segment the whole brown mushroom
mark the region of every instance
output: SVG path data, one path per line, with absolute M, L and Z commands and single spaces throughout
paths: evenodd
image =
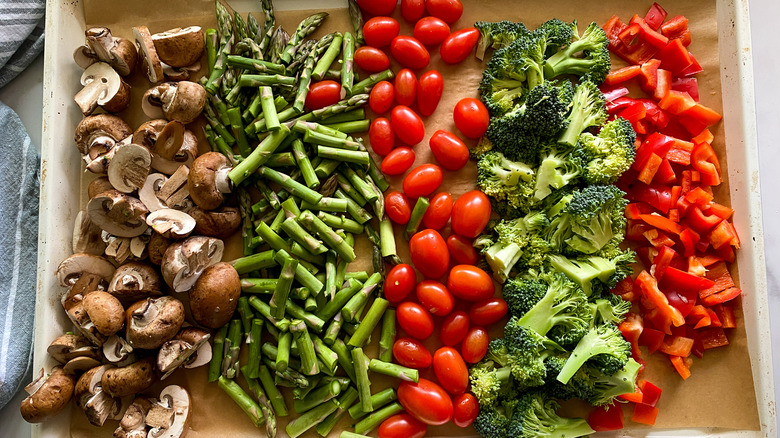
M 148 349 L 156 349 L 175 336 L 184 322 L 184 308 L 182 302 L 172 296 L 164 296 L 157 298 L 148 298 L 135 303 L 126 310 L 126 337 L 129 344 L 135 348 Z
M 202 236 L 193 236 L 182 241 L 171 244 L 165 252 L 161 267 L 163 278 L 168 286 L 177 292 L 184 292 L 190 290 L 205 269 L 221 261 L 224 250 L 224 242 L 219 239 Z
M 84 310 L 86 311 L 90 319 L 100 333 L 106 336 L 110 336 L 122 329 L 124 322 L 124 309 L 118 299 L 109 293 L 101 291 L 93 291 L 85 295 L 83 301 Z
M 215 152 L 210 152 L 197 157 L 193 163 L 189 173 L 188 182 L 189 194 L 195 204 L 204 210 L 212 210 L 217 208 L 223 203 L 225 194 L 232 192 L 232 184 L 228 176 L 228 174 L 232 168 L 231 164 L 223 154 Z
M 25 421 L 32 423 L 40 423 L 61 412 L 73 397 L 76 380 L 74 375 L 65 373 L 61 367 L 55 367 L 49 376 L 45 377 L 42 368 L 38 378 L 27 387 L 28 391 L 30 395 L 22 401 L 20 408 L 20 412 Z
M 197 323 L 209 328 L 218 328 L 229 322 L 236 308 L 241 291 L 240 279 L 238 273 L 229 263 L 221 262 L 205 270 L 189 293 L 191 314 Z
M 194 233 L 201 235 L 224 239 L 235 233 L 241 225 L 241 218 L 238 208 L 223 206 L 217 209 L 206 211 L 196 205 L 187 212 L 196 222 Z
M 124 397 L 140 393 L 146 390 L 157 380 L 154 358 L 148 357 L 123 367 L 117 367 L 107 370 L 102 376 L 101 382 L 103 391 L 114 397 Z
M 189 66 L 199 61 L 205 46 L 204 35 L 199 26 L 191 26 L 186 28 L 176 28 L 152 35 L 152 40 L 158 56 L 162 62 L 174 67 L 184 67 Z

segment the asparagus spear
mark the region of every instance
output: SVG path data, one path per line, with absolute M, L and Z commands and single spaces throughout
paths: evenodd
M 289 364 L 290 354 L 290 350 L 293 337 L 292 332 L 281 333 L 277 345 L 276 366 L 276 370 L 282 372 L 286 370 Z
M 238 300 L 237 309 L 242 323 L 243 331 L 247 336 L 247 343 L 249 343 L 249 335 L 251 331 L 252 325 L 253 313 L 248 303 L 248 298 L 245 296 L 241 296 Z
M 223 376 L 221 376 L 218 381 L 219 387 L 225 391 L 241 408 L 249 417 L 255 426 L 259 427 L 263 425 L 265 421 L 265 418 L 262 414 L 260 406 L 237 384 L 233 381 Z
M 312 78 L 317 81 L 321 81 L 329 68 L 341 51 L 343 39 L 343 35 L 336 31 L 331 41 L 324 54 L 317 63 L 316 66 L 312 72 Z
M 273 33 L 270 40 L 267 53 L 264 56 L 274 63 L 281 63 L 281 55 L 290 39 L 290 36 L 279 25 Z
M 305 322 L 301 320 L 293 320 L 290 325 L 289 329 L 293 334 L 295 341 L 298 346 L 301 358 L 302 366 L 302 372 L 306 375 L 315 375 L 319 373 L 319 368 L 314 347 Z
M 274 250 L 269 250 L 263 252 L 239 258 L 230 262 L 239 274 L 242 275 L 254 271 L 268 268 L 276 266 L 276 263 L 274 259 Z
M 405 381 L 409 381 L 417 383 L 419 380 L 419 372 L 418 370 L 405 367 L 393 363 L 381 361 L 376 359 L 371 359 L 369 366 L 369 369 L 374 372 L 398 378 Z
M 264 317 L 275 327 L 280 331 L 284 331 L 288 330 L 290 322 L 287 318 L 280 319 L 276 319 L 273 315 L 271 308 L 269 304 L 261 300 L 255 296 L 249 297 L 249 304 L 254 308 Z
M 354 365 L 355 376 L 355 380 L 359 395 L 361 408 L 366 411 L 369 412 L 373 410 L 373 405 L 371 400 L 370 383 L 368 376 L 368 368 L 369 360 L 360 347 L 352 349 L 351 353 Z
M 278 319 L 284 318 L 287 300 L 294 280 L 295 272 L 298 266 L 298 260 L 290 257 L 285 259 L 283 263 L 282 268 L 277 287 L 269 303 L 270 306 L 273 311 L 273 316 Z
M 290 36 L 290 38 L 285 48 L 279 57 L 284 63 L 289 64 L 292 59 L 293 54 L 296 47 L 299 44 L 309 35 L 315 31 L 328 15 L 325 11 L 324 12 L 316 13 L 306 18 L 300 22 L 294 34 Z
M 222 364 L 224 356 L 224 345 L 228 330 L 229 324 L 226 324 L 218 330 L 214 338 L 212 349 L 212 358 L 209 365 L 208 378 L 208 382 L 213 382 L 218 379 L 222 372 Z
M 237 376 L 239 368 L 238 364 L 240 351 L 242 333 L 241 322 L 239 319 L 233 319 L 230 323 L 227 336 L 225 340 L 224 353 L 223 351 L 224 357 L 222 367 L 222 376 L 231 379 L 235 378 Z
M 274 380 L 270 372 L 266 366 L 260 365 L 259 378 L 263 388 L 265 391 L 277 416 L 282 417 L 289 415 L 289 413 L 284 398 L 274 382 Z
M 381 334 L 379 344 L 379 359 L 385 362 L 391 362 L 393 357 L 392 348 L 395 341 L 396 333 L 396 311 L 393 309 L 387 309 L 384 314 L 382 323 Z
M 383 314 L 389 305 L 389 301 L 382 298 L 376 298 L 370 307 L 365 316 L 360 323 L 358 329 L 350 339 L 348 345 L 352 347 L 363 347 L 376 326 L 379 324 Z
M 375 412 L 373 412 L 365 418 L 358 422 L 355 426 L 355 432 L 361 434 L 369 433 L 370 432 L 385 420 L 390 417 L 403 411 L 404 409 L 399 403 L 395 402 Z
M 247 367 L 242 368 L 245 378 L 257 379 L 259 375 L 259 369 L 261 358 L 261 351 L 260 349 L 262 342 L 261 343 L 263 324 L 264 326 L 263 320 L 254 317 L 251 322 L 250 334 L 248 338 L 249 344 L 249 358 Z
M 355 40 L 351 32 L 345 32 L 343 37 L 342 58 L 342 64 L 340 73 L 342 89 L 347 95 L 352 94 L 352 91 L 354 79 L 354 62 Z
M 276 150 L 289 133 L 289 129 L 285 127 L 281 127 L 278 131 L 274 132 L 263 140 L 243 161 L 236 166 L 228 173 L 228 177 L 232 180 L 235 185 L 239 185 L 247 178 L 266 162 L 269 156 L 276 151 Z M 267 178 L 267 175 L 262 175 Z
M 286 431 L 291 438 L 296 438 L 304 433 L 309 429 L 322 421 L 338 408 L 338 403 L 334 400 L 331 399 L 308 411 L 299 417 L 290 422 L 286 427 Z
M 297 219 L 305 226 L 317 234 L 328 246 L 336 251 L 339 256 L 348 262 L 352 262 L 356 257 L 353 247 L 349 244 L 331 228 L 324 223 L 309 210 L 305 210 Z
M 245 370 L 246 367 L 242 367 L 242 372 L 245 377 L 249 391 L 256 399 L 265 419 L 267 438 L 273 438 L 276 436 L 277 426 L 276 416 L 272 406 L 265 392 L 262 388 L 260 382 L 255 378 L 247 378 L 247 373 Z
M 263 54 L 264 58 L 269 58 L 268 49 L 274 32 L 275 22 L 274 10 L 272 0 L 261 0 L 261 8 L 264 14 L 264 25 L 263 30 L 256 35 L 255 40 L 258 44 Z
M 376 409 L 380 408 L 392 402 L 397 400 L 397 394 L 393 388 L 388 388 L 372 395 L 371 396 L 371 400 L 373 408 Z M 358 420 L 373 410 L 364 410 L 361 403 L 356 403 L 348 409 L 349 416 L 354 420 Z
M 303 143 L 300 139 L 295 139 L 292 145 L 293 153 L 299 168 L 306 184 L 306 186 L 312 189 L 316 189 L 320 184 L 319 180 L 305 150 Z
M 351 22 L 353 26 L 355 33 L 355 39 L 357 44 L 362 45 L 364 42 L 363 33 L 363 29 L 364 23 L 362 13 L 360 8 L 356 0 L 348 0 L 348 10 Z
M 353 86 L 352 92 L 351 96 L 355 97 L 364 93 L 369 93 L 373 86 L 382 81 L 391 79 L 395 76 L 391 69 L 387 69 L 387 70 L 377 73 L 371 75 L 367 78 L 359 82 Z
M 302 399 L 294 401 L 293 407 L 296 413 L 301 414 L 317 406 L 338 396 L 341 391 L 341 383 L 337 380 L 331 380 L 311 391 Z
M 354 387 L 350 386 L 349 388 L 342 392 L 338 400 L 338 404 L 339 406 L 337 410 L 329 415 L 324 421 L 317 425 L 316 430 L 318 434 L 324 437 L 329 435 L 332 430 L 338 422 L 344 415 L 347 411 L 347 407 L 352 405 L 358 399 L 358 392 Z
M 370 296 L 381 280 L 381 274 L 375 273 L 363 284 L 363 288 L 358 293 L 353 296 L 341 310 L 342 315 L 344 316 L 345 322 L 355 322 L 357 319 L 359 311 L 365 306 Z
M 412 211 L 410 219 L 406 226 L 404 236 L 408 240 L 417 232 L 422 222 L 423 217 L 430 205 L 430 201 L 425 196 L 419 196 Z
M 278 184 L 295 196 L 296 196 L 308 202 L 315 204 L 321 200 L 323 196 L 317 192 L 294 180 L 290 176 L 276 171 L 267 167 L 260 167 L 259 171 L 261 176 L 268 180 Z M 285 128 L 277 132 L 284 132 Z M 231 173 L 235 171 L 235 168 Z

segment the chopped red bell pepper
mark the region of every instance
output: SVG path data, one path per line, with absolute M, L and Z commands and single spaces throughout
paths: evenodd
M 697 104 L 688 93 L 684 91 L 679 91 L 672 89 L 658 103 L 659 107 L 668 112 L 675 115 L 680 115 Z
M 647 185 L 642 183 L 636 183 L 631 186 L 628 191 L 629 199 L 635 201 L 644 202 L 652 206 L 663 214 L 667 214 L 672 205 L 671 204 L 672 191 L 670 187 L 656 184 Z
M 640 345 L 646 346 L 649 354 L 651 354 L 658 350 L 663 342 L 665 335 L 664 333 L 656 329 L 648 327 L 645 327 L 643 330 L 639 340 Z
M 713 214 L 725 220 L 730 218 L 733 214 L 734 210 L 730 208 L 717 203 L 712 202 L 707 206 L 708 208 L 706 212 L 709 214 Z
M 696 276 L 684 271 L 675 268 L 669 267 L 666 271 L 663 279 L 662 286 L 671 288 L 675 290 L 689 290 L 698 291 L 710 288 L 715 285 L 715 282 L 709 278 Z
M 603 431 L 612 431 L 622 429 L 624 426 L 624 417 L 621 405 L 621 403 L 613 402 L 612 404 L 607 406 L 597 407 L 590 412 L 587 420 L 588 424 L 593 430 L 598 432 Z
M 704 350 L 706 350 L 723 346 L 728 345 L 729 341 L 723 329 L 724 328 L 710 328 L 701 330 L 699 334 Z
M 623 23 L 617 15 L 613 15 L 603 27 L 609 41 L 609 49 L 612 50 L 616 49 L 620 43 L 618 36 L 627 26 Z M 687 21 L 686 23 L 686 29 L 687 27 Z
M 696 103 L 695 105 L 684 112 L 683 115 L 691 118 L 707 127 L 714 125 L 722 119 L 721 115 L 715 111 L 705 106 L 700 103 Z
M 643 399 L 643 394 L 640 388 L 642 384 L 638 384 L 636 388 L 635 392 L 620 395 L 619 398 L 629 402 L 638 403 L 642 403 Z
M 684 257 L 690 257 L 695 254 L 696 246 L 700 239 L 699 234 L 689 228 L 685 228 L 680 234 L 680 240 L 682 244 L 684 249 L 683 254 Z
M 637 25 L 640 27 L 640 39 L 642 43 L 646 43 L 655 48 L 662 49 L 668 45 L 669 41 L 667 37 L 653 29 L 647 24 L 645 20 L 637 15 L 634 15 L 630 21 L 630 26 Z
M 659 229 L 673 234 L 680 234 L 684 228 L 680 225 L 663 216 L 655 214 L 646 214 L 640 215 L 640 219 L 641 219 L 646 223 Z
M 647 315 L 653 322 L 656 327 L 668 334 L 671 334 L 671 326 L 680 327 L 685 321 L 683 316 L 677 308 L 671 306 L 667 298 L 659 289 L 656 281 L 647 271 L 642 271 L 637 278 L 636 281 L 642 293 L 641 301 L 644 307 L 648 310 Z
M 701 66 L 692 54 L 688 52 L 688 56 L 692 62 L 690 66 L 680 73 L 679 75 L 685 77 L 689 77 L 697 74 L 703 72 L 703 68 Z M 682 41 L 683 46 L 687 46 L 684 40 L 679 40 Z
M 699 102 L 699 95 L 698 82 L 696 78 L 676 78 L 672 81 L 671 88 L 673 90 L 687 92 L 690 96 L 695 102 Z
M 706 278 L 712 281 L 714 283 L 710 287 L 699 291 L 699 298 L 705 298 L 716 293 L 735 286 L 735 284 L 725 262 L 720 261 L 710 266 L 706 274 Z
M 721 218 L 715 215 L 705 215 L 699 207 L 691 205 L 688 209 L 687 213 L 685 216 L 685 222 L 695 231 L 701 235 L 706 233 L 722 222 Z
M 712 194 L 707 192 L 700 187 L 696 187 L 687 193 L 685 195 L 686 200 L 691 203 L 696 205 L 701 208 L 706 208 L 713 199 Z
M 650 184 L 653 180 L 663 161 L 663 160 L 658 154 L 652 153 L 645 161 L 643 165 L 637 178 L 640 181 L 646 184 Z
M 722 260 L 728 263 L 733 263 L 736 259 L 736 254 L 733 246 L 728 245 L 716 250 L 713 250 L 717 256 Z M 709 245 L 707 241 L 700 241 L 708 245 Z
M 634 302 L 638 300 L 640 292 L 635 288 L 634 281 L 630 277 L 626 277 L 626 278 L 620 281 L 611 291 L 612 294 L 618 295 L 625 301 Z
M 658 253 L 653 259 L 653 274 L 657 281 L 660 281 L 662 279 L 665 272 L 670 265 L 674 258 L 677 257 L 677 253 L 669 246 L 664 246 L 659 248 Z
M 706 274 L 706 269 L 700 261 L 698 257 L 694 256 L 688 256 L 688 267 L 687 271 L 691 274 L 700 277 L 704 277 Z
M 693 290 L 680 289 L 678 290 L 668 290 L 667 287 L 664 293 L 671 306 L 679 310 L 682 316 L 685 317 L 690 313 L 697 301 L 697 291 Z
M 694 143 L 675 138 L 670 148 L 665 157 L 670 161 L 686 166 L 690 164 L 691 154 L 694 148 Z
M 689 356 L 694 340 L 691 338 L 680 336 L 666 336 L 666 337 L 659 350 L 671 356 L 678 356 L 685 357 Z
M 710 306 L 727 302 L 736 298 L 741 295 L 742 292 L 740 288 L 732 287 L 700 299 L 704 305 Z
M 641 202 L 634 202 L 628 204 L 625 210 L 625 217 L 628 219 L 639 219 L 639 214 L 649 214 L 653 212 L 653 208 L 648 204 Z
M 665 158 L 662 161 L 656 172 L 656 173 L 652 181 L 659 184 L 671 185 L 677 182 L 677 176 L 674 171 L 669 160 Z M 667 157 L 669 154 L 667 152 Z
M 661 61 L 657 59 L 652 59 L 641 65 L 639 79 L 640 86 L 642 90 L 649 94 L 653 94 L 654 90 L 656 89 L 658 80 L 658 70 L 661 64 Z
M 685 358 L 677 356 L 670 356 L 670 360 L 675 369 L 685 381 L 691 374 L 690 370 L 690 366 L 692 363 L 692 358 Z
M 713 309 L 713 308 L 719 306 L 723 306 L 721 305 L 715 305 L 717 306 L 709 307 L 705 307 L 711 321 L 710 326 L 713 327 L 722 327 L 723 325 L 719 318 L 717 314 Z M 730 327 L 725 327 L 728 328 Z
M 625 340 L 631 344 L 632 356 L 638 362 L 642 363 L 643 361 L 641 356 L 641 352 L 639 348 L 639 338 L 643 329 L 643 320 L 641 316 L 633 312 L 629 312 L 623 321 L 619 324 L 618 328 L 621 332 Z
M 658 68 L 656 74 L 656 84 L 655 88 L 653 92 L 653 97 L 659 100 L 665 96 L 672 88 L 672 75 L 671 71 Z
M 676 39 L 669 41 L 665 47 L 661 48 L 656 57 L 661 60 L 661 65 L 663 69 L 671 71 L 676 76 L 682 76 L 682 72 L 686 71 L 693 63 L 690 55 L 687 49 L 682 43 L 681 39 Z
M 711 307 L 717 318 L 720 324 L 724 328 L 736 328 L 736 320 L 734 310 L 732 304 L 734 301 L 722 304 L 717 304 Z
M 659 4 L 654 2 L 650 9 L 648 11 L 644 18 L 645 21 L 650 28 L 657 31 L 661 26 L 668 14 Z
M 611 71 L 606 77 L 604 84 L 608 85 L 612 85 L 616 84 L 623 83 L 641 74 L 642 72 L 640 66 L 636 65 L 631 65 L 620 69 Z
M 637 242 L 644 243 L 646 242 L 646 237 L 644 236 L 644 232 L 653 228 L 639 220 L 629 220 L 626 229 L 626 239 Z
M 661 25 L 660 29 L 661 33 L 668 37 L 671 40 L 680 38 L 688 29 L 688 19 L 681 15 L 677 15 Z
M 733 225 L 726 220 L 722 220 L 715 228 L 713 228 L 709 235 L 709 241 L 713 248 L 717 250 L 727 245 L 739 246 L 739 241 L 736 232 L 733 227 Z
M 658 408 L 641 403 L 634 405 L 634 411 L 632 417 L 632 421 L 638 423 L 649 425 L 654 425 L 658 414 Z
M 703 305 L 698 304 L 693 307 L 690 313 L 686 317 L 686 323 L 689 325 L 693 325 L 695 329 L 711 326 L 712 320 L 708 311 Z
M 701 174 L 701 182 L 706 185 L 713 186 L 720 184 L 720 164 L 717 156 L 712 147 L 707 143 L 699 143 L 693 148 L 691 159 L 693 167 Z
M 651 228 L 643 233 L 644 236 L 651 245 L 656 248 L 663 248 L 673 246 L 675 242 L 664 233 L 655 228 Z
M 655 407 L 660 399 L 662 392 L 660 388 L 651 383 L 647 381 L 643 381 L 641 387 L 643 397 L 641 403 L 654 407 Z

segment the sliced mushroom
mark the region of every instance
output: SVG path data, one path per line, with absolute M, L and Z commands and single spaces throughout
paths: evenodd
M 209 362 L 211 358 L 211 345 L 207 342 L 210 336 L 208 332 L 194 327 L 186 327 L 179 332 L 174 339 L 168 341 L 160 348 L 157 358 L 157 369 L 164 373 L 160 380 L 165 380 L 176 368 L 183 365 L 187 368 L 192 368 L 203 365 Z
M 90 357 L 82 356 L 73 358 L 64 365 L 63 370 L 67 373 L 75 375 L 78 375 L 88 370 L 97 366 L 101 365 L 101 361 L 95 359 Z
M 229 322 L 236 308 L 241 291 L 241 283 L 238 273 L 230 263 L 220 262 L 206 269 L 189 292 L 190 306 L 193 319 L 200 324 L 209 328 L 218 328 Z
M 125 237 L 118 237 L 104 231 L 100 234 L 105 243 L 106 241 L 106 245 L 105 255 L 110 258 L 113 258 L 117 263 L 122 264 L 131 259 L 133 256 L 131 249 L 132 241 L 133 238 Z
M 28 423 L 39 423 L 61 412 L 69 402 L 73 396 L 76 380 L 74 375 L 66 373 L 61 367 L 55 367 L 49 376 L 45 376 L 42 368 L 38 378 L 29 385 L 30 389 L 29 396 L 22 401 L 20 408 L 21 415 Z
M 86 211 L 82 210 L 77 214 L 75 222 L 72 243 L 72 248 L 74 253 L 85 253 L 95 255 L 102 255 L 106 248 L 106 244 L 101 238 L 101 230 L 89 217 Z
M 165 181 L 156 194 L 158 198 L 166 204 L 169 208 L 173 208 L 181 210 L 188 210 L 192 205 L 190 198 L 190 194 L 188 181 L 189 177 L 189 167 L 182 165 Z
M 146 397 L 137 397 L 126 411 L 120 422 L 119 427 L 114 431 L 113 438 L 147 438 L 146 416 L 152 405 L 152 400 Z
M 107 292 L 99 291 L 93 291 L 85 295 L 83 299 L 83 306 L 90 319 L 100 333 L 107 337 L 112 335 L 119 331 L 123 326 L 124 322 L 124 309 L 118 299 Z
M 119 191 L 125 193 L 130 193 L 142 187 L 150 171 L 152 158 L 150 152 L 146 147 L 135 144 L 127 144 L 115 148 L 115 152 L 108 169 L 108 178 L 114 188 Z
M 103 391 L 114 397 L 123 397 L 137 394 L 142 392 L 149 388 L 157 379 L 155 369 L 154 358 L 148 357 L 123 367 L 117 367 L 107 370 L 103 375 L 101 381 Z
M 80 333 L 81 333 L 95 345 L 100 347 L 107 338 L 98 331 L 96 326 L 91 320 L 83 305 L 83 296 L 79 295 L 63 303 L 67 314 Z
M 174 67 L 162 62 L 162 67 L 164 75 L 166 81 L 174 81 L 174 82 L 191 80 L 195 73 L 199 72 L 201 68 L 201 64 L 199 60 L 189 66 L 179 67 Z
M 162 274 L 166 283 L 176 292 L 184 292 L 192 288 L 203 271 L 207 268 L 221 261 L 224 250 L 224 244 L 222 240 L 203 236 L 194 236 L 183 241 L 174 243 L 169 246 L 164 255 L 162 265 Z
M 199 61 L 204 49 L 205 43 L 203 32 L 199 26 L 191 26 L 183 29 L 176 28 L 152 35 L 152 40 L 158 56 L 161 61 L 173 67 L 185 67 Z
M 150 240 L 148 247 L 149 261 L 154 264 L 158 266 L 162 264 L 165 252 L 166 252 L 167 248 L 171 245 L 172 241 L 168 239 L 157 233 L 153 233 Z
M 115 363 L 121 362 L 128 358 L 133 351 L 133 347 L 123 338 L 116 334 L 109 337 L 103 345 L 102 348 L 103 356 L 110 362 Z
M 143 65 L 145 69 L 145 73 L 150 82 L 157 83 L 163 79 L 163 73 L 161 63 L 152 40 L 151 34 L 146 26 L 133 27 L 134 37 L 138 51 L 142 58 Z
M 196 205 L 205 210 L 211 210 L 220 206 L 224 200 L 224 194 L 232 192 L 232 183 L 228 177 L 228 174 L 232 168 L 227 158 L 223 154 L 216 152 L 210 152 L 200 156 L 194 161 L 189 173 L 188 182 L 188 187 L 191 198 Z
M 133 42 L 124 38 L 113 37 L 109 29 L 102 27 L 88 28 L 85 33 L 87 44 L 78 48 L 74 53 L 74 61 L 81 67 L 86 69 L 95 62 L 100 61 L 110 64 L 117 72 L 120 76 L 127 76 L 134 70 L 137 60 L 137 51 Z
M 194 133 L 185 129 L 183 136 L 183 141 L 181 146 L 174 159 L 170 160 L 165 159 L 158 155 L 153 154 L 152 159 L 152 168 L 167 175 L 173 175 L 180 167 L 185 166 L 190 167 L 195 159 L 198 155 L 198 140 Z
M 74 138 L 80 152 L 83 156 L 85 161 L 88 165 L 97 160 L 112 150 L 119 143 L 123 140 L 129 137 L 132 133 L 131 127 L 119 117 L 109 114 L 99 114 L 86 117 L 77 125 Z M 96 174 L 101 172 L 97 171 L 102 169 L 94 169 Z
M 107 286 L 113 276 L 115 268 L 109 261 L 102 257 L 89 254 L 73 254 L 60 263 L 57 269 L 56 274 L 60 285 L 64 287 L 71 287 L 71 294 L 79 294 L 83 295 L 94 290 L 98 290 Z
M 167 205 L 158 198 L 157 194 L 161 189 L 163 185 L 167 180 L 167 178 L 164 174 L 158 173 L 150 173 L 147 177 L 143 185 L 138 192 L 139 198 L 150 212 L 154 212 L 161 209 L 167 208 Z
M 81 83 L 84 88 L 75 95 L 74 99 L 85 116 L 90 114 L 96 110 L 98 105 L 108 112 L 121 112 L 128 106 L 130 99 L 130 86 L 124 82 L 117 72 L 107 63 L 98 62 L 92 65 L 85 70 L 81 77 Z
M 196 220 L 186 213 L 181 211 L 167 208 L 153 212 L 147 216 L 147 224 L 160 234 L 167 238 L 174 239 L 180 239 L 185 238 L 191 234 L 196 225 Z
M 110 396 L 102 388 L 102 378 L 105 372 L 114 367 L 111 365 L 102 365 L 91 369 L 82 374 L 76 383 L 74 393 L 77 406 L 84 410 L 90 423 L 96 426 L 102 426 L 108 418 L 116 416 L 121 412 L 122 406 L 121 400 Z
M 144 94 L 142 102 L 142 110 L 150 118 L 164 117 L 169 120 L 187 124 L 195 120 L 202 113 L 206 99 L 206 91 L 200 84 L 189 81 L 182 81 L 178 82 L 166 82 L 150 89 Z
M 92 220 L 105 231 L 118 237 L 133 237 L 141 235 L 147 230 L 146 217 L 147 209 L 140 200 L 115 190 L 111 190 L 100 194 L 91 199 L 87 205 L 87 210 Z
M 146 424 L 152 428 L 149 432 L 148 437 L 161 438 L 180 438 L 185 436 L 189 426 L 191 407 L 191 401 L 189 393 L 182 387 L 175 385 L 170 385 L 162 390 L 160 394 L 159 401 L 152 406 L 146 417 Z
M 100 359 L 100 354 L 97 348 L 91 344 L 91 343 L 86 337 L 74 334 L 67 333 L 60 336 L 53 341 L 47 349 L 47 353 L 61 364 L 64 364 L 73 359 L 79 357 L 87 357 L 95 359 Z
M 157 298 L 149 298 L 137 302 L 129 307 L 126 312 L 126 334 L 127 340 L 134 348 L 151 349 L 159 348 L 163 344 L 174 337 L 181 327 L 184 321 L 184 311 L 183 304 L 177 299 L 170 296 L 164 296 Z
M 197 206 L 188 210 L 188 214 L 194 218 L 196 222 L 195 231 L 196 234 L 224 239 L 230 236 L 237 231 L 241 224 L 241 218 L 239 210 L 234 207 L 223 206 L 217 209 L 206 211 Z
M 161 295 L 162 285 L 160 277 L 155 269 L 146 263 L 140 262 L 130 262 L 120 266 L 116 269 L 108 287 L 108 292 L 117 298 L 122 302 L 129 304 L 148 297 Z
M 150 240 L 151 234 L 151 230 L 147 229 L 144 233 L 138 236 L 131 238 L 130 249 L 132 255 L 135 259 L 140 260 L 144 259 L 148 256 L 147 250 L 147 246 Z

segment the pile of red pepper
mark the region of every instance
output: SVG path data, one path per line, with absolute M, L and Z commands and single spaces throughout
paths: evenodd
M 728 264 L 733 262 L 740 242 L 731 220 L 734 210 L 714 201 L 713 189 L 722 182 L 720 162 L 712 146 L 714 136 L 708 128 L 721 120 L 721 115 L 700 103 L 696 75 L 704 70 L 687 48 L 691 41 L 687 18 L 677 15 L 666 22 L 667 12 L 656 2 L 643 19 L 635 14 L 627 25 L 614 15 L 604 27 L 610 41 L 610 50 L 631 65 L 609 73 L 603 87 L 610 117 L 622 117 L 630 121 L 637 133 L 637 156 L 634 164 L 618 183 L 630 201 L 625 213 L 628 220 L 626 238 L 635 244 L 638 257 L 644 268 L 634 279 L 629 278 L 620 283 L 613 292 L 638 305 L 620 326 L 625 338 L 632 343 L 635 360 L 643 363 L 639 346 L 645 346 L 649 354 L 660 351 L 668 356 L 675 370 L 686 380 L 690 375 L 691 354 L 701 358 L 705 350 L 728 345 L 727 329 L 736 328 L 735 311 L 741 291 L 730 276 Z M 661 390 L 647 382 L 640 382 L 637 392 L 622 397 L 635 403 L 634 421 L 653 424 L 657 413 L 655 406 Z M 630 97 L 628 86 L 637 85 L 647 94 L 643 97 Z M 594 416 L 609 416 L 610 412 L 596 411 Z

